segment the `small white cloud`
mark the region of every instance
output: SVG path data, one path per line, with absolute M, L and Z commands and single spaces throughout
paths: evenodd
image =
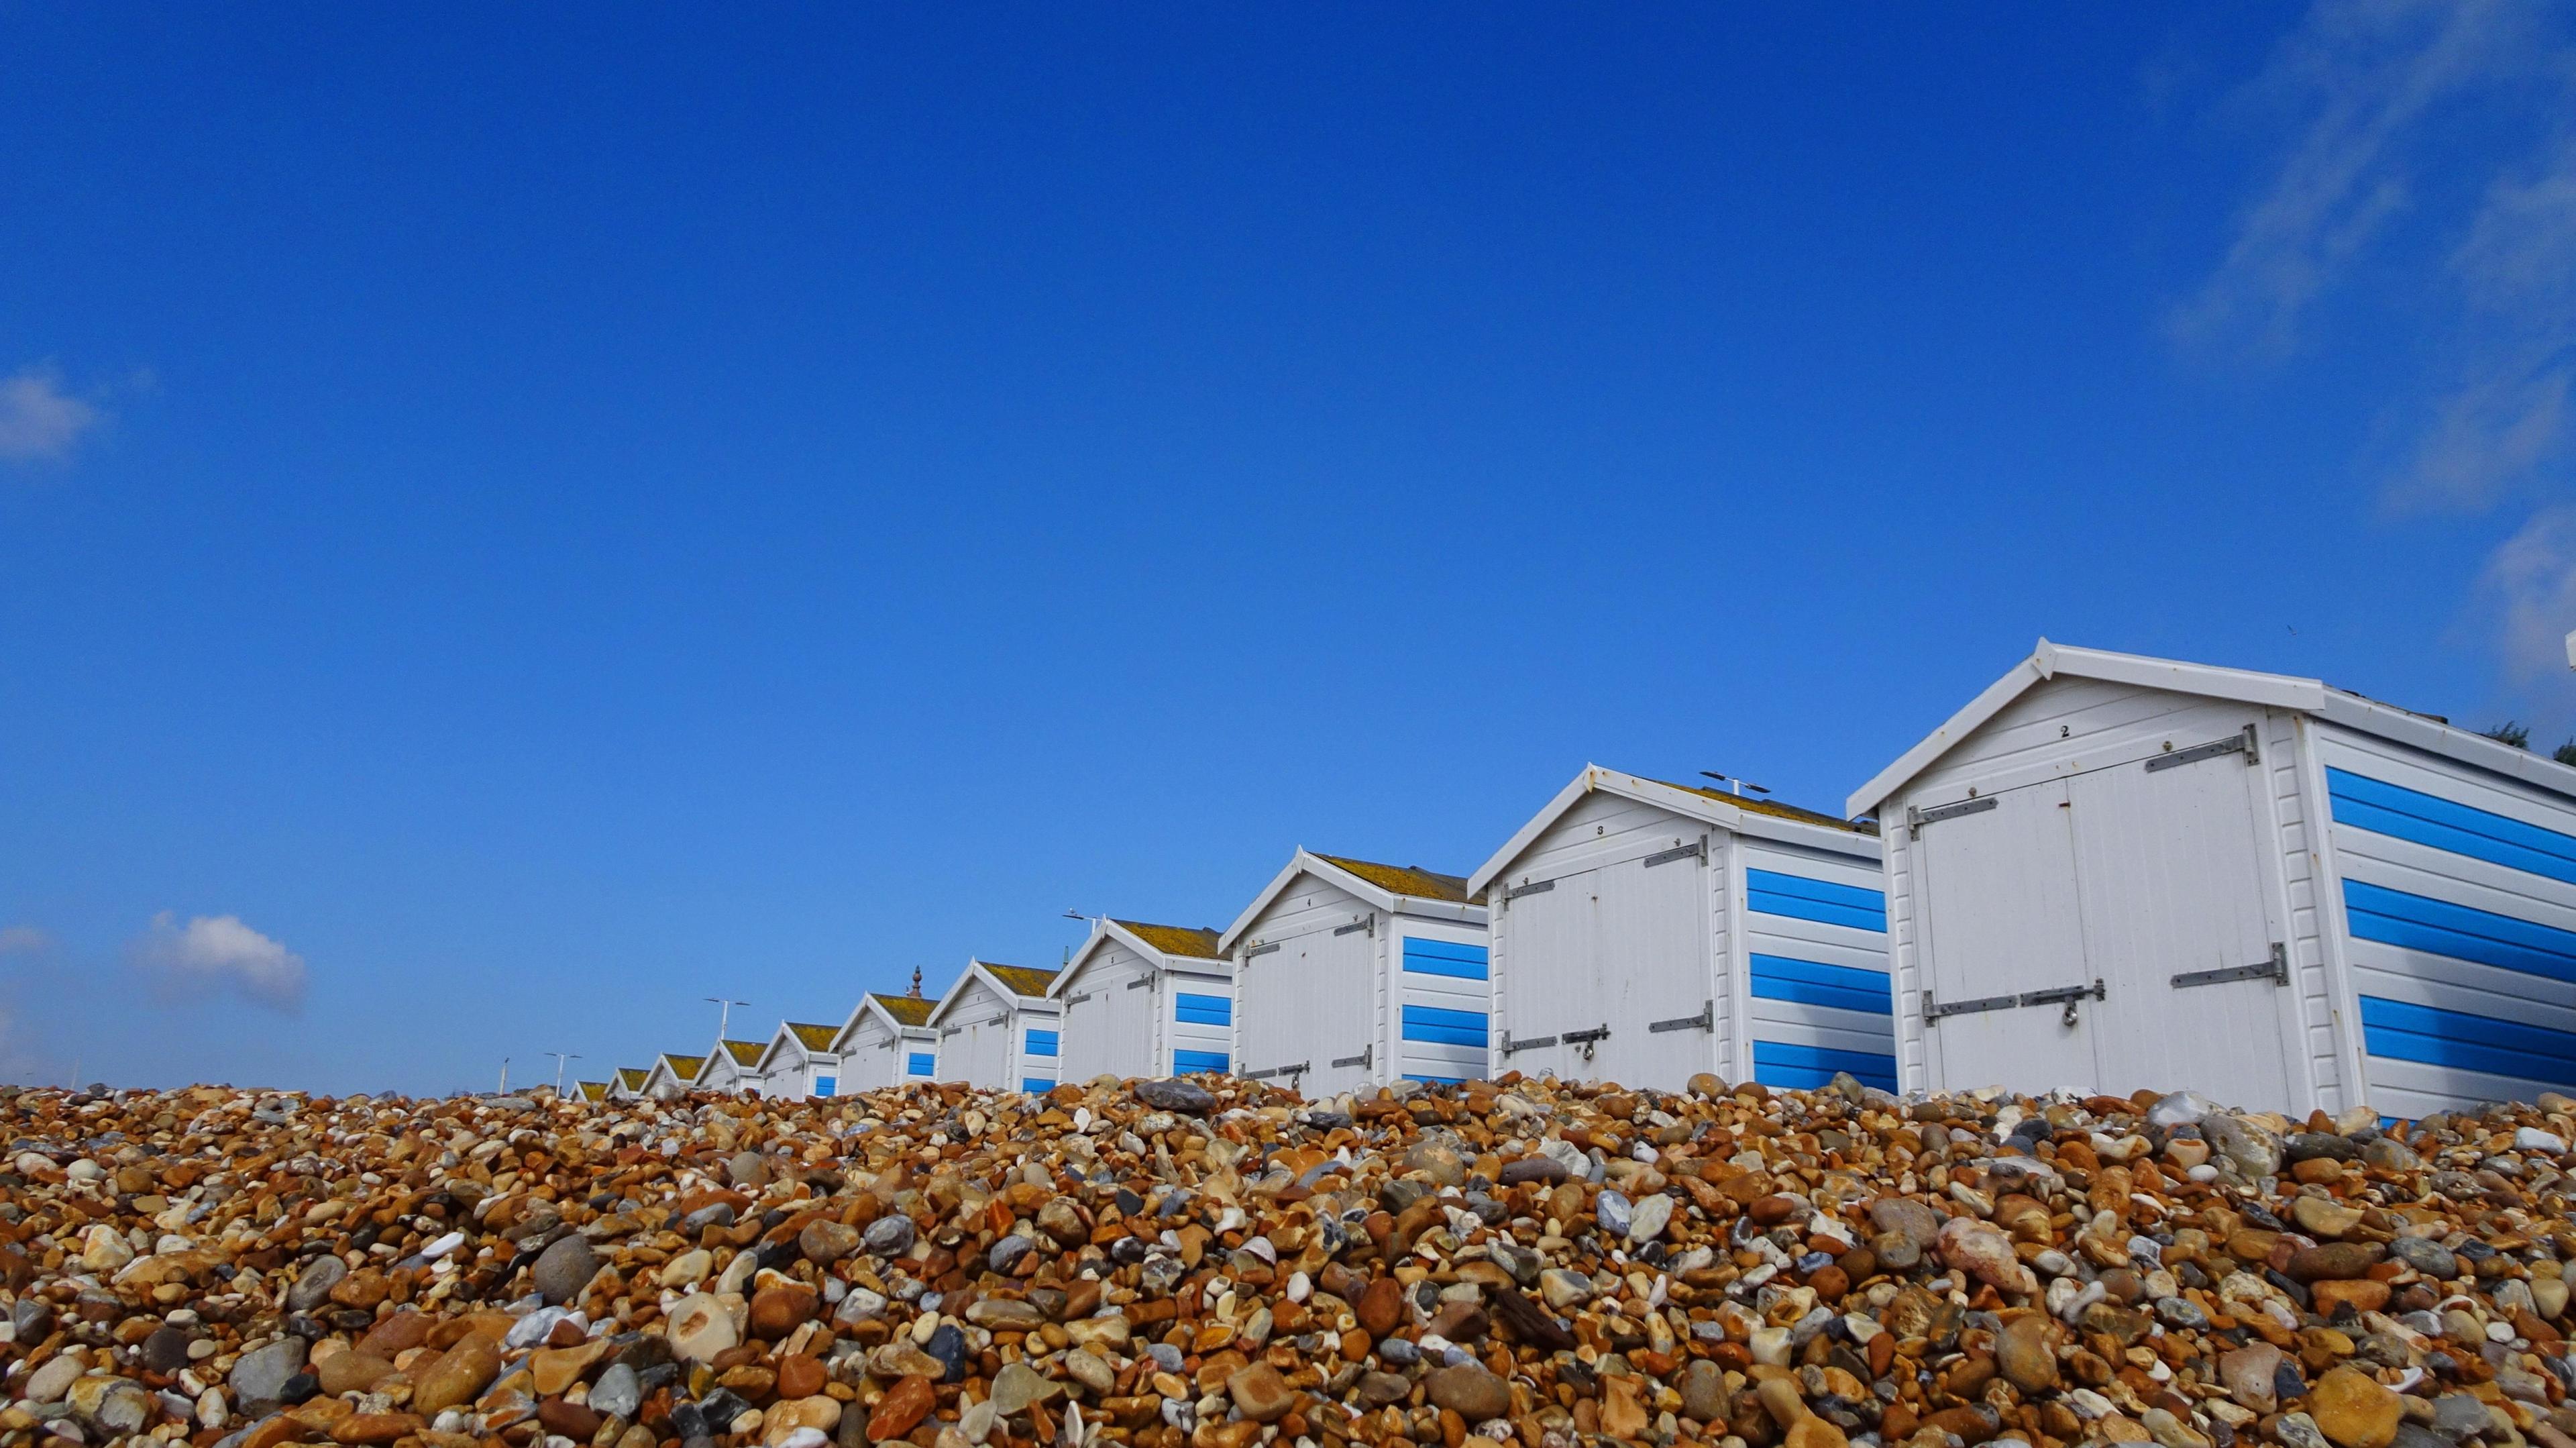
M 2567 669 L 2565 637 L 2576 625 L 2576 506 L 2563 505 L 2541 510 L 2490 555 L 2482 581 L 2498 605 L 2499 643 L 2510 679 L 2521 685 L 2561 678 Z
M 255 1002 L 290 1012 L 299 1009 L 307 981 L 306 962 L 278 941 L 248 926 L 236 916 L 194 917 L 182 928 L 170 912 L 161 912 L 131 950 L 137 966 L 166 990 L 182 994 L 236 992 Z
M 31 365 L 0 381 L 0 459 L 30 460 L 60 457 L 68 453 L 80 437 L 99 422 L 101 414 L 95 406 L 63 391 L 59 376 L 49 368 Z
M 0 957 L 40 954 L 49 950 L 54 942 L 49 933 L 36 927 L 23 925 L 0 928 Z

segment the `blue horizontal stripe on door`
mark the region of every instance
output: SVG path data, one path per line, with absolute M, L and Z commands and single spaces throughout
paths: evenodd
M 1026 1034 L 1026 1050 L 1028 1054 L 1055 1057 L 1059 1051 L 1059 1037 L 1057 1032 L 1050 1030 L 1030 1029 Z
M 1174 1055 L 1174 1069 L 1177 1074 L 1227 1073 L 1229 1066 L 1228 1054 L 1221 1052 L 1175 1050 Z
M 1836 1072 L 1847 1072 L 1863 1084 L 1893 1093 L 1896 1089 L 1896 1061 L 1892 1054 L 1854 1052 L 1789 1043 L 1754 1041 L 1755 1080 L 1763 1085 L 1812 1090 L 1828 1084 Z
M 828 1098 L 835 1095 L 837 1083 L 836 1078 L 832 1076 L 818 1076 L 815 1080 L 815 1096 Z
M 928 1077 L 936 1074 L 935 1057 L 928 1053 L 909 1053 L 907 1060 L 907 1074 L 917 1076 Z
M 2512 917 L 2348 879 L 2343 882 L 2351 933 L 2354 937 L 2576 984 L 2576 934 Z
M 1175 1002 L 1176 1020 L 1182 1023 L 1221 1026 L 1231 1025 L 1231 1001 L 1230 997 L 1191 993 L 1176 993 Z
M 1893 1014 L 1892 987 L 1886 972 L 1832 965 L 1755 952 L 1751 956 L 1750 988 L 1755 997 L 1879 1014 Z
M 1488 979 L 1489 956 L 1488 947 L 1406 937 L 1403 948 L 1403 970 L 1479 980 Z
M 1025 1077 L 1021 1089 L 1025 1092 L 1035 1094 L 1051 1091 L 1057 1083 L 1052 1079 L 1040 1077 Z
M 1466 1078 L 1455 1078 L 1413 1074 L 1408 1074 L 1403 1079 L 1423 1084 L 1444 1085 L 1462 1085 Z
M 1489 1045 L 1489 1018 L 1486 1013 L 1407 1005 L 1402 1009 L 1402 1038 L 1409 1041 L 1481 1047 Z
M 2360 999 L 2368 1055 L 2559 1084 L 2576 1083 L 2576 1034 L 2521 1023 L 2364 995 Z
M 2576 837 L 2331 766 L 2327 772 L 2332 818 L 2337 822 L 2569 883 L 2576 883 Z
M 1768 870 L 1747 869 L 1747 904 L 1750 910 L 1881 932 L 1886 930 L 1884 892 Z

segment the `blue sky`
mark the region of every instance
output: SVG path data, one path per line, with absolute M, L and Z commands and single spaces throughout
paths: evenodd
M 2566 389 L 2576 362 L 2576 54 L 2565 14 L 2505 4 L 1882 11 L 899 8 L 180 12 L 6 3 L 0 29 L 0 1075 L 445 1091 L 575 1050 L 583 1074 L 708 1042 L 719 991 L 755 1022 L 840 1019 L 858 994 L 986 958 L 1051 965 L 1081 933 L 1065 909 L 1224 925 L 1298 844 L 1466 872 L 1588 761 L 1678 779 L 1716 768 L 1827 808 L 2025 653 L 2035 636 L 2314 675 L 2428 711 L 2576 734 L 2557 636 L 2576 621 Z

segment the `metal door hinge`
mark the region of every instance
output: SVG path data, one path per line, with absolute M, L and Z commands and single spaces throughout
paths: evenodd
M 1352 923 L 1338 927 L 1333 932 L 1335 937 L 1364 931 L 1374 934 L 1375 917 L 1373 913 Z
M 1998 799 L 1988 796 L 1930 808 L 1908 807 L 1907 826 L 1910 838 L 1918 837 L 1924 825 L 1992 810 L 1998 807 Z
M 1654 1021 L 1647 1026 L 1650 1033 L 1661 1033 L 1694 1028 L 1713 1032 L 1714 1026 L 1713 1001 L 1704 1002 L 1703 1010 L 1695 1016 Z
M 1505 900 L 1517 899 L 1524 896 L 1552 891 L 1556 888 L 1557 880 L 1551 879 L 1522 885 L 1506 890 Z
M 1336 1068 L 1356 1067 L 1367 1068 L 1373 1064 L 1373 1044 L 1357 1055 L 1332 1060 L 1331 1065 Z
M 1550 1035 L 1522 1038 L 1515 1038 L 1507 1030 L 1503 1035 L 1500 1050 L 1506 1058 L 1520 1051 L 1550 1047 L 1559 1044 L 1559 1036 Z
M 2147 772 L 2157 772 L 2200 760 L 2242 752 L 2249 767 L 2259 764 L 2260 756 L 2256 725 L 2249 723 L 2236 735 L 2157 755 L 2146 760 L 2144 766 Z
M 1277 951 L 1282 948 L 1280 944 L 1275 942 L 1253 946 L 1244 952 L 1244 960 L 1248 963 L 1251 959 Z
M 2285 943 L 2273 941 L 2269 960 L 2244 966 L 2228 967 L 2176 974 L 2170 980 L 2175 989 L 2268 978 L 2276 987 L 2289 985 L 2289 973 Z
M 1124 988 L 1128 990 L 1145 989 L 1153 989 L 1156 984 L 1156 977 L 1148 975 L 1140 977 L 1127 983 Z
M 1706 842 L 1704 838 L 1698 842 L 1657 852 L 1644 857 L 1642 864 L 1649 868 L 1687 858 L 1706 859 Z
M 1086 992 L 1066 998 L 1062 1004 L 1068 1009 L 1075 1005 L 1091 1000 L 1097 992 Z

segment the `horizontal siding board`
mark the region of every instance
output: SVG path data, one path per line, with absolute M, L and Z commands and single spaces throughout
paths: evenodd
M 1403 968 L 1407 973 L 1437 975 L 1482 982 L 1489 978 L 1489 953 L 1487 947 L 1408 936 L 1403 939 Z
M 2370 1103 L 2383 1116 L 2419 1118 L 2437 1111 L 2453 1110 L 2470 1103 L 2516 1100 L 2529 1102 L 2545 1091 L 2566 1089 L 2565 1083 L 2466 1071 L 2370 1055 L 2366 1061 L 2373 1090 Z
M 1176 993 L 1175 1017 L 1181 1023 L 1228 1027 L 1232 1021 L 1232 1003 L 1229 997 L 1191 992 Z
M 2350 931 L 2355 937 L 2470 961 L 2565 983 L 2576 983 L 2576 933 L 2525 920 L 2347 878 L 2345 892 Z
M 1402 1031 L 1404 1040 L 1427 1042 L 1435 1044 L 1485 1046 L 1488 1041 L 1488 1017 L 1482 1012 L 1444 1009 L 1408 1004 L 1403 1008 Z
M 2399 786 L 2344 769 L 2330 767 L 2326 770 L 2335 819 L 2348 825 L 2568 883 L 2576 883 L 2576 838 L 2428 793 Z
M 1892 1053 L 1884 1054 L 1832 1050 L 1756 1039 L 1754 1043 L 1755 1080 L 1761 1084 L 1791 1089 L 1814 1089 L 1827 1085 L 1837 1072 L 1847 1072 L 1864 1084 L 1891 1092 L 1895 1090 L 1895 1059 Z
M 2369 1055 L 2457 1069 L 2561 1083 L 2576 1082 L 2576 1034 L 2365 995 L 2360 998 L 2366 1046 Z
M 1886 929 L 1886 908 L 1884 892 L 1774 870 L 1750 868 L 1746 871 L 1747 906 L 1751 911 L 1882 932 Z
M 1229 1068 L 1228 1057 L 1224 1051 L 1182 1049 L 1174 1052 L 1174 1074 L 1226 1074 Z
M 1860 969 L 1756 952 L 1750 956 L 1750 985 L 1754 997 L 1881 1014 L 1892 1014 L 1893 1004 L 1889 979 L 1885 970 Z
M 1868 1052 L 1892 1050 L 1891 1017 L 1769 1000 L 1753 999 L 1747 1033 L 1751 1039 Z

